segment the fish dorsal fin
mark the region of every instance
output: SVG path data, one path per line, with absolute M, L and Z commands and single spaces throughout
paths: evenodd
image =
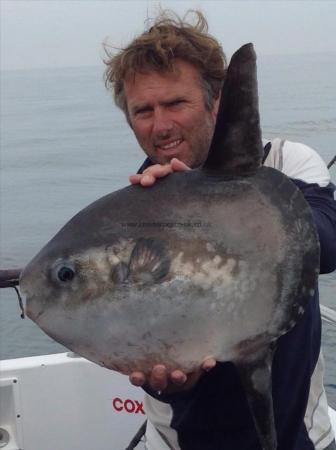
M 232 57 L 228 68 L 222 91 L 215 130 L 208 156 L 203 168 L 207 172 L 219 174 L 245 176 L 252 174 L 260 167 L 263 147 L 261 137 L 258 103 L 256 60 L 256 55 L 252 44 L 246 44 L 236 51 Z

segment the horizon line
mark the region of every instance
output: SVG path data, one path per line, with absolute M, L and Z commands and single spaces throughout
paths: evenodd
M 12 68 L 7 68 L 3 69 L 0 65 L 0 73 L 11 72 L 25 71 L 46 70 L 74 69 L 85 68 L 104 68 L 104 63 L 102 60 L 101 65 L 97 64 L 89 64 L 67 65 L 63 66 L 59 65 L 49 66 L 22 67 Z M 261 57 L 294 57 L 299 56 L 320 55 L 324 54 L 327 55 L 329 54 L 336 55 L 336 50 L 327 50 L 323 51 L 307 51 L 288 53 L 260 53 L 256 56 Z

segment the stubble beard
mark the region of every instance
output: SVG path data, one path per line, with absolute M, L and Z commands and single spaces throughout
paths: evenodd
M 195 136 L 191 145 L 192 149 L 190 153 L 190 159 L 189 164 L 186 162 L 187 165 L 192 168 L 198 168 L 202 166 L 205 162 L 207 158 L 212 140 L 213 134 L 214 134 L 215 124 L 211 117 L 206 116 L 206 121 L 200 129 L 202 128 L 202 136 Z M 195 138 L 196 142 L 193 142 Z
M 210 114 L 206 114 L 202 123 L 195 127 L 196 133 L 190 137 L 187 141 L 189 148 L 188 152 L 183 155 L 179 159 L 189 167 L 193 169 L 201 167 L 207 159 L 215 127 L 215 123 Z M 158 157 L 155 147 L 149 152 L 145 145 L 139 142 L 144 152 L 154 164 L 168 164 L 172 158 L 162 158 Z

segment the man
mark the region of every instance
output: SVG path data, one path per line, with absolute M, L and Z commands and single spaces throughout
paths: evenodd
M 216 40 L 207 33 L 207 24 L 201 13 L 197 13 L 198 23 L 193 26 L 177 18 L 162 17 L 149 29 L 118 54 L 107 59 L 106 84 L 113 87 L 116 104 L 121 107 L 139 143 L 148 157 L 138 174 L 130 177 L 130 182 L 150 186 L 158 179 L 173 172 L 200 167 L 206 158 L 214 129 L 222 84 L 225 77 L 226 61 L 222 49 Z M 237 373 L 231 363 L 217 363 L 212 359 L 205 360 L 197 373 L 185 374 L 179 370 L 168 373 L 164 364 L 156 366 L 148 377 L 138 371 L 130 375 L 132 384 L 145 387 L 145 407 L 148 419 L 146 435 L 148 450 L 174 449 L 191 450 L 260 450 L 260 446 Z M 327 406 L 323 386 L 323 361 L 320 356 L 320 317 L 317 293 L 301 321 L 286 335 L 280 338 L 273 365 L 273 398 L 279 450 L 336 449 L 326 410 Z M 335 270 L 336 252 L 336 207 L 328 172 L 323 162 L 313 150 L 303 145 L 277 140 L 266 145 L 265 164 L 277 168 L 293 178 L 311 205 L 319 233 L 321 245 L 321 273 Z

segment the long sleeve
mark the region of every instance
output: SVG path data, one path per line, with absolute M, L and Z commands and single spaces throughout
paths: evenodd
M 330 182 L 326 187 L 322 187 L 317 184 L 308 184 L 298 180 L 293 180 L 295 184 L 299 187 L 305 198 L 311 207 L 315 223 L 318 231 L 320 243 L 320 274 L 329 273 L 336 269 L 336 202 L 333 196 L 336 187 Z
M 263 144 L 270 143 L 271 147 L 265 158 L 264 165 L 279 170 L 288 176 L 300 189 L 311 207 L 315 223 L 317 227 L 321 246 L 321 259 L 320 274 L 329 273 L 336 269 L 336 203 L 334 199 L 335 186 L 330 181 L 330 175 L 325 163 L 315 150 L 304 144 L 285 140 L 277 138 L 270 142 L 265 140 Z

